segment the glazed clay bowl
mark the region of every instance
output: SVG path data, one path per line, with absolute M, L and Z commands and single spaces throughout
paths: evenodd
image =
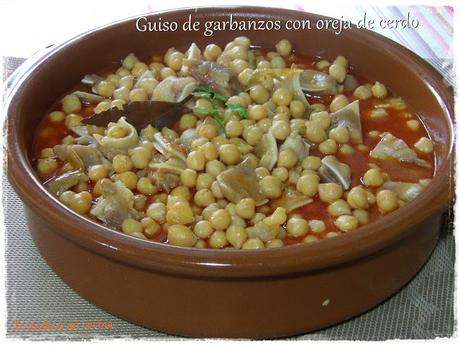
M 372 308 L 396 292 L 414 276 L 428 258 L 438 239 L 441 216 L 451 198 L 451 184 L 453 137 L 453 110 L 451 93 L 435 70 L 417 56 L 401 46 L 372 32 L 353 29 L 336 36 L 332 31 L 234 31 L 216 32 L 209 38 L 198 32 L 138 32 L 133 18 L 86 33 L 57 47 L 40 60 L 16 86 L 7 104 L 7 123 L 8 176 L 15 190 L 24 202 L 30 231 L 37 247 L 51 268 L 74 290 L 95 304 L 120 317 L 150 328 L 174 334 L 205 337 L 239 337 L 262 338 L 287 336 L 322 328 L 350 318 Z M 408 205 L 375 222 L 345 235 L 319 242 L 268 250 L 244 251 L 234 250 L 188 249 L 137 239 L 86 220 L 58 202 L 43 188 L 31 164 L 31 148 L 34 131 L 46 110 L 87 73 L 97 72 L 132 52 L 140 56 L 163 52 L 171 46 L 184 50 L 193 41 L 202 47 L 209 43 L 223 44 L 239 35 L 249 36 L 257 46 L 271 47 L 282 38 L 290 39 L 299 54 L 318 55 L 330 60 L 341 53 L 346 56 L 359 74 L 388 85 L 395 93 L 403 97 L 421 117 L 435 142 L 436 176 L 423 193 Z M 199 21 L 227 19 L 231 13 L 238 20 L 316 20 L 325 18 L 306 13 L 287 10 L 250 7 L 233 8 L 206 8 L 174 11 L 148 15 L 148 20 L 178 21 L 180 26 L 190 14 Z

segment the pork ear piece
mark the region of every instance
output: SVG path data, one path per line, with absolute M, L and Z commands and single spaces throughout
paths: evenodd
M 380 141 L 370 153 L 370 157 L 376 159 L 382 160 L 395 159 L 404 162 L 413 163 L 422 167 L 431 167 L 430 163 L 422 159 L 418 158 L 416 152 L 409 147 L 403 140 L 396 137 L 389 133 L 384 133 Z
M 278 148 L 276 140 L 273 135 L 271 131 L 269 131 L 261 137 L 261 141 L 257 145 L 255 149 L 255 154 L 260 160 L 260 165 L 271 171 L 277 162 L 278 156 Z
M 294 188 L 286 188 L 282 195 L 279 199 L 272 201 L 270 205 L 274 208 L 281 207 L 285 208 L 286 212 L 289 213 L 293 211 L 298 208 L 300 208 L 313 202 L 313 199 L 308 197 L 303 194 L 299 192 Z
M 93 135 L 98 143 L 98 148 L 108 159 L 112 159 L 115 155 L 120 153 L 127 154 L 128 150 L 136 146 L 138 142 L 138 134 L 136 129 L 132 125 L 127 122 L 125 117 L 121 117 L 117 122 L 117 125 L 126 129 L 128 134 L 124 137 L 120 138 L 116 138 L 107 136 L 103 136 L 98 134 Z
M 105 225 L 113 229 L 120 230 L 122 222 L 127 218 L 131 218 L 138 219 L 140 214 L 134 208 L 134 195 L 121 181 L 113 182 L 108 179 L 103 179 L 101 182 L 101 190 L 102 196 L 98 198 L 96 205 L 91 209 L 90 213 L 95 216 Z
M 355 101 L 342 108 L 335 112 L 330 114 L 331 122 L 331 129 L 339 127 L 346 127 L 350 134 L 351 141 L 356 144 L 362 143 L 363 140 L 362 135 L 362 129 L 360 117 L 359 100 L 355 100 Z
M 71 163 L 73 167 L 77 170 L 85 171 L 92 166 L 104 163 L 106 163 L 103 156 L 95 147 L 87 145 L 72 144 L 70 145 L 60 144 L 62 145 L 56 145 L 53 150 L 57 157 L 63 161 Z
M 298 133 L 294 133 L 289 136 L 286 139 L 279 149 L 280 152 L 284 150 L 289 149 L 293 150 L 298 158 L 299 163 L 300 162 L 308 156 L 310 147 L 310 144 L 305 141 Z
M 152 101 L 159 101 L 175 103 L 179 103 L 186 99 L 195 89 L 198 85 L 198 81 L 191 77 L 178 77 L 170 76 L 160 82 L 155 88 L 152 95 Z
M 328 155 L 321 160 L 321 165 L 318 170 L 318 174 L 322 182 L 331 182 L 340 184 L 345 190 L 349 189 L 351 182 L 351 171 L 350 167 L 346 164 L 341 162 L 334 156 Z
M 55 196 L 59 197 L 63 193 L 71 188 L 75 186 L 79 183 L 88 181 L 88 178 L 83 172 L 76 170 L 70 171 L 62 174 L 48 181 L 44 184 L 46 189 Z
M 321 95 L 333 95 L 337 94 L 337 81 L 332 77 L 329 74 L 318 71 L 312 70 L 307 69 L 297 74 L 298 75 L 294 78 L 295 86 L 301 89 L 305 93 Z
M 394 192 L 398 195 L 398 198 L 406 202 L 408 202 L 412 200 L 420 194 L 424 188 L 421 184 L 415 183 L 389 181 L 388 181 L 383 184 L 382 189 L 390 190 Z
M 226 199 L 236 204 L 242 199 L 247 198 L 253 198 L 257 206 L 264 204 L 267 202 L 260 188 L 257 176 L 254 169 L 247 158 L 243 162 L 236 166 L 229 168 L 221 173 L 217 177 L 217 181 L 222 192 Z

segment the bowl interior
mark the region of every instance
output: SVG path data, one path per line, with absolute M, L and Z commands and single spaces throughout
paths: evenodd
M 408 50 L 383 37 L 365 30 L 346 30 L 340 36 L 329 30 L 307 30 L 289 31 L 284 29 L 269 32 L 251 31 L 215 31 L 211 37 L 205 37 L 202 32 L 185 32 L 180 29 L 174 32 L 141 32 L 136 29 L 136 17 L 82 35 L 60 46 L 42 61 L 22 83 L 10 102 L 9 117 L 13 122 L 16 153 L 23 158 L 21 169 L 25 168 L 34 180 L 31 185 L 33 189 L 39 189 L 39 181 L 31 166 L 31 150 L 33 143 L 33 135 L 40 121 L 51 105 L 79 82 L 83 75 L 90 73 L 96 73 L 109 65 L 118 63 L 128 54 L 132 52 L 141 57 L 164 52 L 172 46 L 183 51 L 194 41 L 201 48 L 210 43 L 215 43 L 222 46 L 235 37 L 243 35 L 251 38 L 254 44 L 269 50 L 274 49 L 274 44 L 282 38 L 289 39 L 293 44 L 295 51 L 301 54 L 319 56 L 331 60 L 338 55 L 344 55 L 359 74 L 371 80 L 377 80 L 388 86 L 395 94 L 402 97 L 409 105 L 411 110 L 420 116 L 427 128 L 428 132 L 437 143 L 435 147 L 437 170 L 446 174 L 445 170 L 451 171 L 450 160 L 453 139 L 452 106 L 449 92 L 437 72 Z M 279 20 L 283 23 L 289 20 L 302 20 L 309 19 L 313 23 L 323 17 L 295 11 L 261 8 L 243 7 L 241 8 L 214 8 L 174 11 L 148 15 L 147 20 L 153 23 L 161 17 L 163 21 L 177 21 L 180 28 L 191 12 L 195 21 L 200 21 L 202 26 L 209 21 L 228 20 L 231 13 L 236 21 Z M 352 237 L 356 234 L 349 234 L 345 237 Z M 439 193 L 439 186 L 435 193 Z

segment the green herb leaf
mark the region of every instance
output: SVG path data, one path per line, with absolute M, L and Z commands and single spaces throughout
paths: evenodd
M 238 113 L 239 116 L 243 119 L 247 119 L 248 117 L 248 110 L 245 108 L 239 103 L 227 103 L 226 106 L 233 112 Z
M 210 86 L 205 84 L 199 84 L 196 88 L 192 94 L 192 95 L 196 97 L 209 99 L 214 103 L 215 100 L 219 100 L 225 102 L 228 100 L 228 97 L 220 93 L 215 90 Z

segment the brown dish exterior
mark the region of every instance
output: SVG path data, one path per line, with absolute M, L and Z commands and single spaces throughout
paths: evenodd
M 21 81 L 7 104 L 8 177 L 25 204 L 30 231 L 39 251 L 54 271 L 70 286 L 89 300 L 116 315 L 147 327 L 171 333 L 191 336 L 268 338 L 285 336 L 313 330 L 334 324 L 368 310 L 393 294 L 412 278 L 428 258 L 436 243 L 441 225 L 440 218 L 452 196 L 453 105 L 451 93 L 437 72 L 413 53 L 393 42 L 369 31 L 353 29 L 336 36 L 333 31 L 274 31 L 269 34 L 252 31 L 215 32 L 211 38 L 195 33 L 181 31 L 156 33 L 138 32 L 133 18 L 87 33 L 57 47 L 40 61 Z M 345 54 L 361 74 L 390 86 L 393 91 L 404 98 L 421 118 L 435 142 L 435 178 L 422 194 L 409 204 L 377 221 L 346 235 L 320 242 L 259 251 L 247 251 L 182 248 L 136 239 L 89 221 L 59 203 L 43 187 L 31 164 L 32 135 L 43 114 L 64 92 L 76 84 L 85 73 L 99 70 L 132 52 L 142 56 L 153 51 L 163 52 L 173 44 L 184 50 L 192 41 L 202 46 L 211 41 L 222 44 L 239 35 L 254 37 L 260 46 L 271 46 L 282 38 L 288 38 L 300 54 L 328 58 Z M 225 19 L 231 14 L 240 20 L 270 18 L 283 20 L 309 19 L 313 22 L 323 17 L 295 11 L 250 7 L 238 7 L 172 11 L 148 16 L 151 21 L 161 17 L 163 21 L 176 21 L 181 25 L 191 12 L 199 21 Z

